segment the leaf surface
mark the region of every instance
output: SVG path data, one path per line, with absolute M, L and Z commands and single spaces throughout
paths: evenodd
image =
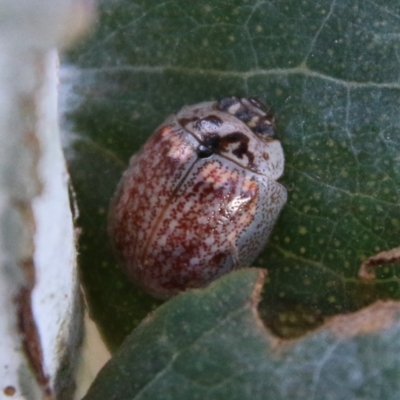
M 159 304 L 127 282 L 117 268 L 107 240 L 106 217 L 109 200 L 129 159 L 163 120 L 184 105 L 234 95 L 240 96 L 255 95 L 267 103 L 275 113 L 278 137 L 282 142 L 286 156 L 285 174 L 281 182 L 288 188 L 289 198 L 268 246 L 254 265 L 269 269 L 269 278 L 259 312 L 274 331 L 283 336 L 295 336 L 320 322 L 325 316 L 355 310 L 380 298 L 398 298 L 400 294 L 398 274 L 395 264 L 378 269 L 378 280 L 365 283 L 358 278 L 357 272 L 363 260 L 375 254 L 399 246 L 400 206 L 399 72 L 400 7 L 397 1 L 306 1 L 288 0 L 274 1 L 238 0 L 189 3 L 183 0 L 159 1 L 120 1 L 100 1 L 99 26 L 93 37 L 69 55 L 67 62 L 76 66 L 76 71 L 67 83 L 73 86 L 69 97 L 69 121 L 77 138 L 70 149 L 70 168 L 81 214 L 81 259 L 82 275 L 94 319 L 99 323 L 110 347 L 115 348 L 148 312 Z

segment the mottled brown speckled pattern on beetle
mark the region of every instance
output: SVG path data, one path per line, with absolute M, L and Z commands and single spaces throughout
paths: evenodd
M 132 157 L 130 164 L 120 183 L 111 205 L 109 224 L 110 236 L 125 270 L 132 280 L 156 297 L 167 298 L 189 288 L 202 287 L 221 275 L 235 268 L 249 265 L 264 247 L 286 198 L 286 189 L 275 181 L 283 174 L 284 158 L 280 143 L 272 137 L 273 129 L 271 120 L 263 105 L 250 99 L 227 98 L 219 102 L 209 102 L 183 108 L 177 115 L 170 116 L 149 139 L 140 152 Z

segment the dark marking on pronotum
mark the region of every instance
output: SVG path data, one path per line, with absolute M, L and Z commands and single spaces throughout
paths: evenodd
M 240 159 L 242 159 L 244 155 L 248 158 L 250 166 L 254 163 L 254 155 L 248 149 L 249 137 L 240 132 L 233 132 L 223 137 L 221 145 L 225 150 L 229 144 L 235 143 L 239 143 L 238 147 L 231 152 Z
M 238 143 L 238 146 L 232 150 L 232 154 L 233 154 L 240 159 L 243 159 L 244 154 L 248 159 L 251 166 L 254 162 L 254 155 L 248 149 L 249 137 L 244 134 L 240 132 L 233 132 L 222 137 L 217 134 L 212 133 L 205 136 L 203 140 L 196 150 L 198 157 L 203 158 L 209 157 L 213 154 L 219 154 L 223 152 L 228 152 L 229 145 L 232 144 Z
M 197 117 L 194 117 L 190 118 L 180 118 L 178 121 L 178 122 L 183 128 L 187 125 L 192 122 L 198 121 L 200 119 Z
M 218 134 L 212 133 L 213 134 L 206 135 L 204 139 L 201 143 L 196 150 L 197 154 L 200 158 L 205 158 L 209 157 L 213 154 L 218 153 L 220 153 L 221 145 L 221 138 Z
M 222 119 L 219 117 L 215 115 L 210 115 L 198 121 L 201 125 L 204 122 L 208 124 L 209 123 L 218 127 L 222 125 L 223 123 Z
M 223 123 L 222 119 L 217 116 L 213 115 L 211 115 L 204 118 L 197 120 L 194 124 L 194 129 L 199 130 L 202 134 L 213 133 L 218 133 L 220 127 Z

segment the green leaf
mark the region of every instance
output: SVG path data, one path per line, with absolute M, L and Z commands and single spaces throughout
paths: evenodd
M 131 400 L 228 399 L 232 400 L 255 399 L 323 399 L 342 400 L 397 399 L 400 391 L 400 360 L 398 356 L 400 349 L 400 305 L 393 302 L 379 303 L 360 312 L 334 318 L 322 329 L 301 339 L 288 341 L 278 340 L 265 329 L 257 314 L 256 306 L 263 279 L 262 270 L 245 269 L 224 276 L 204 290 L 192 290 L 175 298 L 158 309 L 133 331 L 113 357 L 100 372 L 84 400 Z
M 115 348 L 148 311 L 160 305 L 127 282 L 117 268 L 107 241 L 106 218 L 108 203 L 124 166 L 166 116 L 178 110 L 184 105 L 231 95 L 257 95 L 273 108 L 276 117 L 277 136 L 282 142 L 286 156 L 285 175 L 281 181 L 288 189 L 289 199 L 268 246 L 254 265 L 269 269 L 269 280 L 259 311 L 272 329 L 283 336 L 294 336 L 321 322 L 328 315 L 355 310 L 380 298 L 400 298 L 398 273 L 395 265 L 379 268 L 377 281 L 364 283 L 358 278 L 357 272 L 362 261 L 380 251 L 399 246 L 400 208 L 400 138 L 400 84 L 398 79 L 400 35 L 400 6 L 397 0 L 348 2 L 344 0 L 318 1 L 281 0 L 275 1 L 238 0 L 203 2 L 139 0 L 101 1 L 98 28 L 93 37 L 71 53 L 68 62 L 79 68 L 72 81 L 73 95 L 78 98 L 78 105 L 68 115 L 77 138 L 69 157 L 71 173 L 81 214 L 82 233 L 80 242 L 82 276 L 93 317 L 100 325 L 110 347 Z

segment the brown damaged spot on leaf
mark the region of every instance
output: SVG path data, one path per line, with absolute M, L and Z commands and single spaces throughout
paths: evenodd
M 375 279 L 375 272 L 374 268 L 380 265 L 389 264 L 393 263 L 400 262 L 400 246 L 387 251 L 383 251 L 369 258 L 363 262 L 359 270 L 358 275 L 360 279 L 366 280 L 370 280 Z
M 400 314 L 400 303 L 393 301 L 379 301 L 359 311 L 349 314 L 336 316 L 332 318 L 324 325 L 323 329 L 328 329 L 341 339 L 348 339 L 358 335 L 373 334 L 390 328 L 396 320 L 396 316 Z
M 15 387 L 11 386 L 8 386 L 4 388 L 3 392 L 5 396 L 15 396 L 13 395 L 17 392 L 16 391 Z
M 21 288 L 16 300 L 18 308 L 18 318 L 19 330 L 22 336 L 22 341 L 25 353 L 36 377 L 37 382 L 41 385 L 44 393 L 47 399 L 52 399 L 53 397 L 52 392 L 49 386 L 49 377 L 45 375 L 43 368 L 43 355 L 39 335 L 32 311 L 31 296 L 31 289 L 26 287 Z
M 30 258 L 20 261 L 19 265 L 24 274 L 26 282 L 26 284 L 29 288 L 33 288 L 34 287 L 36 278 L 34 263 L 32 258 Z
M 400 314 L 400 303 L 393 301 L 377 301 L 377 302 L 363 309 L 356 312 L 343 315 L 338 315 L 331 318 L 327 319 L 325 323 L 316 330 L 312 330 L 311 334 L 320 331 L 329 331 L 333 333 L 341 340 L 350 339 L 358 335 L 374 334 L 383 331 L 392 327 Z M 269 339 L 271 351 L 277 354 L 281 354 L 297 344 L 302 337 L 286 339 L 270 334 Z
M 35 232 L 36 226 L 35 218 L 33 210 L 31 204 L 31 200 L 27 201 L 15 198 L 11 200 L 13 206 L 19 213 L 27 231 L 27 235 L 29 235 L 29 237 L 33 237 Z M 34 254 L 34 245 L 32 240 L 28 249 L 24 249 L 26 254 Z

